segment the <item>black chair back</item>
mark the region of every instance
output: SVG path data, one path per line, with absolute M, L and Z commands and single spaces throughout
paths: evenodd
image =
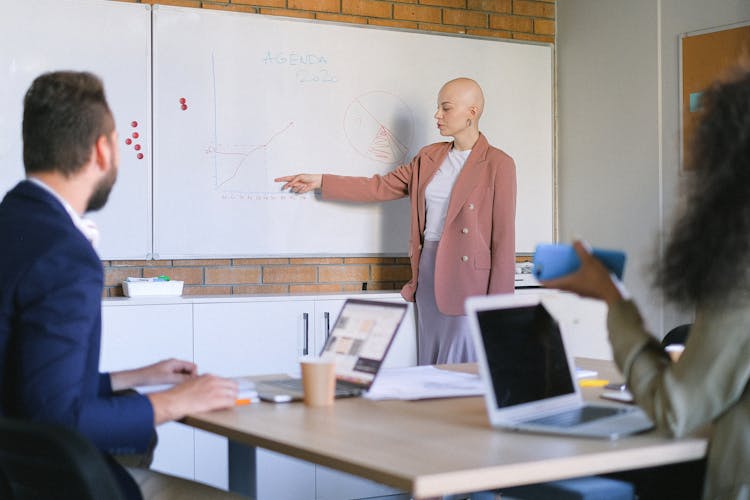
M 60 427 L 5 418 L 0 418 L 0 498 L 16 500 L 39 499 L 114 500 L 125 500 L 125 496 L 102 453 L 84 438 L 74 431 Z

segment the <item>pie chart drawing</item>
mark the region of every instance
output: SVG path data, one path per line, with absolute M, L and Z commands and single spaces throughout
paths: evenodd
M 352 101 L 347 108 L 344 120 L 344 128 L 346 136 L 351 146 L 360 154 L 366 158 L 385 164 L 398 164 L 405 161 L 414 133 L 414 120 L 412 111 L 401 98 L 391 93 L 384 91 L 373 91 L 361 95 Z

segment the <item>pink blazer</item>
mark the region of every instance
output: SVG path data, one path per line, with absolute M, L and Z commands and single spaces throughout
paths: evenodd
M 514 292 L 516 179 L 514 160 L 505 153 L 489 145 L 485 135 L 481 134 L 457 179 L 451 194 L 443 233 L 437 249 L 435 269 L 435 289 L 437 306 L 444 315 L 464 315 L 464 302 L 467 296 Z M 410 196 L 411 220 L 409 250 L 412 278 L 402 289 L 401 294 L 407 301 L 414 301 L 418 278 L 419 261 L 424 236 L 426 204 L 425 189 L 452 147 L 451 141 L 424 146 L 410 163 L 402 165 L 384 176 L 359 177 L 323 175 L 322 192 L 323 199 L 369 202 L 391 200 Z

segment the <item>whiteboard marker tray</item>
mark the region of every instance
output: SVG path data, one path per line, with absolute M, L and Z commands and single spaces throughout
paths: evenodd
M 122 281 L 123 294 L 127 297 L 162 296 L 178 296 L 182 295 L 184 281 L 156 281 L 150 282 L 142 281 Z

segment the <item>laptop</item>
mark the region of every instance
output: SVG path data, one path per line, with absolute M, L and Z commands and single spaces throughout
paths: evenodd
M 370 388 L 384 360 L 408 308 L 408 304 L 356 299 L 349 299 L 345 302 L 320 354 L 321 359 L 335 361 L 336 387 L 335 398 L 359 396 Z M 255 386 L 261 400 L 280 402 L 294 401 L 303 399 L 301 379 L 288 377 L 278 379 L 258 381 Z
M 564 337 L 560 325 L 570 324 L 556 319 L 553 313 L 562 314 L 563 308 L 553 306 L 558 294 L 522 295 L 512 294 L 470 298 L 465 302 L 485 392 L 484 396 L 490 423 L 495 427 L 524 431 L 613 439 L 650 429 L 654 426 L 640 408 L 633 406 L 585 403 L 575 376 L 575 368 L 572 358 L 566 351 Z

